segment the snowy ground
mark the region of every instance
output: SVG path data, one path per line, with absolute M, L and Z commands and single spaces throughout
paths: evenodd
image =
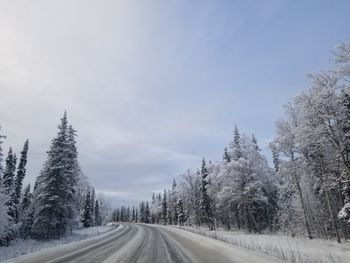
M 38 241 L 30 239 L 27 240 L 19 239 L 12 240 L 8 247 L 0 247 L 0 261 L 4 261 L 4 260 L 16 257 L 30 253 L 39 251 L 48 248 L 81 240 L 96 236 L 109 231 L 115 228 L 115 226 L 112 225 L 108 226 L 103 226 L 87 228 L 86 229 L 74 230 L 72 235 L 68 235 L 57 240 L 45 241 Z
M 207 236 L 235 245 L 256 251 L 275 256 L 287 262 L 304 263 L 346 263 L 350 262 L 350 242 L 344 242 L 340 244 L 333 240 L 326 240 L 316 239 L 310 240 L 306 238 L 296 237 L 292 238 L 287 236 L 277 235 L 253 234 L 249 234 L 241 232 L 224 231 L 222 230 L 210 231 L 204 228 L 186 227 L 181 227 L 181 229 Z

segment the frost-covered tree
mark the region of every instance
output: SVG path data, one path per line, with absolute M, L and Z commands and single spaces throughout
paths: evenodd
M 291 194 L 287 197 L 291 198 L 297 196 L 301 205 L 303 215 L 306 229 L 308 237 L 312 239 L 312 235 L 303 192 L 301 187 L 302 161 L 302 156 L 297 146 L 295 133 L 298 126 L 297 111 L 290 103 L 287 107 L 287 111 L 289 119 L 287 121 L 283 120 L 276 122 L 276 133 L 274 141 L 271 144 L 271 148 L 275 149 L 279 154 L 286 158 L 285 165 L 288 168 L 284 170 L 289 172 L 284 174 L 284 177 L 289 177 L 284 180 L 293 184 L 287 187 L 292 187 L 295 191 L 296 195 Z M 281 205 L 281 208 L 286 206 Z M 287 211 L 289 209 L 286 207 Z
M 202 160 L 201 173 L 201 196 L 200 200 L 201 218 L 201 223 L 203 224 L 207 224 L 211 229 L 213 226 L 213 220 L 212 201 L 208 194 L 207 187 L 208 183 L 207 178 L 209 174 L 208 171 L 204 157 Z
M 90 213 L 91 211 L 92 226 L 95 225 L 95 214 L 94 210 L 95 206 L 95 192 L 94 188 L 92 188 L 91 195 L 91 202 L 90 206 L 91 208 Z
M 17 174 L 16 175 L 14 184 L 15 190 L 15 204 L 16 208 L 15 221 L 18 222 L 18 218 L 19 214 L 18 207 L 20 199 L 22 188 L 23 179 L 24 179 L 26 172 L 27 157 L 29 144 L 29 140 L 26 140 L 22 152 L 21 150 L 21 155 L 17 170 Z
M 150 209 L 148 201 L 147 201 L 145 206 L 144 213 L 144 219 L 145 221 L 143 222 L 147 223 L 150 223 Z
M 286 117 L 276 123 L 276 134 L 270 145 L 272 152 L 273 169 L 262 152 L 254 135 L 248 137 L 235 126 L 233 140 L 224 151 L 222 160 L 202 165 L 201 170 L 188 170 L 176 186 L 177 210 L 177 219 L 180 224 L 197 225 L 207 224 L 206 207 L 212 209 L 212 219 L 215 225 L 252 231 L 276 231 L 287 232 L 292 235 L 305 234 L 309 237 L 336 237 L 338 242 L 343 238 L 350 239 L 350 81 L 350 40 L 336 47 L 335 67 L 311 76 L 312 82 L 309 89 L 292 99 L 286 106 Z M 153 223 L 158 223 L 165 218 L 161 198 L 153 194 L 151 207 Z M 168 192 L 167 209 L 168 223 L 175 223 L 173 209 L 175 192 L 174 188 Z
M 231 158 L 229 154 L 228 153 L 227 147 L 224 148 L 224 152 L 223 159 L 224 163 L 226 163 L 226 164 L 231 162 Z
M 78 169 L 77 164 L 77 155 L 74 138 L 75 132 L 68 124 L 66 111 L 58 128 L 58 134 L 52 141 L 48 154 L 47 159 L 41 172 L 36 181 L 36 186 L 33 197 L 33 205 L 35 213 L 31 236 L 38 239 L 44 239 L 59 238 L 67 229 L 71 229 L 77 218 L 76 214 L 77 200 L 76 191 L 77 173 Z
M 178 215 L 177 203 L 178 199 L 178 193 L 177 184 L 175 178 L 173 179 L 171 195 L 170 201 L 171 199 L 170 206 L 170 212 L 172 220 L 172 223 L 175 225 L 177 225 Z
M 32 204 L 32 195 L 31 191 L 30 184 L 28 184 L 24 191 L 22 201 L 21 199 L 20 207 L 19 212 L 20 210 L 19 217 L 19 221 L 22 223 L 20 229 L 20 236 L 25 239 L 29 236 L 31 228 L 33 223 L 34 218 L 34 210 Z
M 218 186 L 217 206 L 223 222 L 229 229 L 232 224 L 238 228 L 244 228 L 250 231 L 254 230 L 259 232 L 264 229 L 271 227 L 275 209 L 275 194 L 276 188 L 274 181 L 273 173 L 265 157 L 260 152 L 256 139 L 253 140 L 244 135 L 237 139 L 231 144 L 231 151 L 234 156 L 237 151 L 234 147 L 239 147 L 240 157 L 234 158 L 229 164 L 225 164 L 220 171 L 217 177 L 219 181 Z
M 161 222 L 162 216 L 162 200 L 161 195 L 159 192 L 156 196 L 154 192 L 152 195 L 152 199 L 150 207 L 151 221 L 151 223 L 155 223 L 159 224 Z
M 98 200 L 95 200 L 94 214 L 95 224 L 96 226 L 100 226 L 102 222 L 100 214 L 99 204 Z
M 165 226 L 167 223 L 167 218 L 168 212 L 167 205 L 168 207 L 167 197 L 167 193 L 165 189 L 164 192 L 162 202 L 162 222 Z
M 7 245 L 11 238 L 12 234 L 12 228 L 11 219 L 8 214 L 8 207 L 7 205 L 9 197 L 8 196 L 5 192 L 1 178 L 0 179 L 0 208 L 1 206 L 0 213 L 0 246 Z
M 230 146 L 231 146 L 231 149 L 233 149 L 232 156 L 234 160 L 238 160 L 241 156 L 242 155 L 241 148 L 241 136 L 238 128 L 237 125 L 235 125 L 234 130 L 234 137 L 232 142 Z
M 8 209 L 8 214 L 12 223 L 15 221 L 16 213 L 16 205 L 15 200 L 16 202 L 15 182 L 16 162 L 17 160 L 16 155 L 12 152 L 12 148 L 10 148 L 6 160 L 6 164 L 5 169 L 3 175 L 3 184 L 4 192 L 8 197 L 8 201 L 7 199 L 6 205 Z
M 86 195 L 84 203 L 82 212 L 81 221 L 84 227 L 86 228 L 92 226 L 92 222 L 91 205 L 91 198 L 90 191 L 88 191 Z
M 195 225 L 200 225 L 201 215 L 200 203 L 201 193 L 201 178 L 199 170 L 195 172 L 190 170 L 186 170 L 188 171 L 182 175 L 183 181 L 180 185 L 181 191 L 180 195 L 183 202 L 184 211 L 184 220 L 188 222 L 188 224 Z
M 30 184 L 28 184 L 25 189 L 23 195 L 23 197 L 20 204 L 20 210 L 23 211 L 27 211 L 29 208 L 31 204 L 32 198 L 31 188 Z
M 182 226 L 184 223 L 184 212 L 182 199 L 178 199 L 177 204 L 178 216 L 178 220 L 177 220 L 180 226 Z
M 2 146 L 3 142 L 3 139 L 7 137 L 1 134 L 0 135 L 0 180 L 1 180 L 3 173 L 3 150 Z M 1 130 L 1 124 L 0 126 L 0 132 Z

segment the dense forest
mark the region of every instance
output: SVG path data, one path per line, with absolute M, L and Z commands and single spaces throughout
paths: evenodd
M 17 157 L 10 147 L 3 167 L 3 150 L 1 146 L 6 137 L 0 134 L 0 245 L 7 245 L 13 239 L 17 237 L 25 239 L 32 238 L 41 240 L 46 239 L 60 238 L 64 234 L 78 228 L 100 225 L 107 215 L 107 205 L 105 199 L 97 200 L 94 189 L 89 183 L 86 176 L 82 172 L 78 160 L 78 153 L 75 140 L 76 132 L 67 120 L 67 114 L 65 113 L 60 123 L 56 137 L 51 141 L 51 145 L 47 154 L 47 158 L 40 173 L 37 177 L 32 191 L 30 184 L 23 188 L 23 180 L 26 174 L 26 169 L 29 141 L 26 140 L 17 165 Z
M 112 219 L 118 221 L 131 221 L 148 223 L 204 226 L 212 229 L 220 227 L 245 230 L 251 232 L 282 232 L 291 235 L 304 235 L 310 237 L 335 238 L 339 241 L 350 238 L 350 67 L 350 41 L 337 46 L 334 58 L 334 66 L 330 69 L 311 75 L 311 84 L 309 89 L 292 99 L 285 107 L 285 117 L 276 122 L 276 131 L 273 141 L 269 144 L 273 160 L 270 165 L 260 148 L 254 135 L 245 135 L 235 126 L 232 140 L 224 150 L 220 161 L 207 161 L 203 159 L 199 169 L 189 169 L 182 175 L 178 183 L 174 180 L 170 189 L 158 194 L 153 193 L 151 201 L 142 201 L 139 207 L 128 208 L 124 207 L 116 209 L 112 215 Z

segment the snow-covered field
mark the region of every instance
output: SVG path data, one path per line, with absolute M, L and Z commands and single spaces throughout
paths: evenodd
M 180 228 L 182 229 L 220 240 L 225 242 L 252 250 L 275 256 L 287 262 L 298 263 L 346 263 L 350 262 L 350 242 L 344 242 L 339 244 L 334 240 L 326 240 L 316 239 L 310 240 L 306 238 L 296 237 L 292 237 L 280 235 L 253 234 L 249 234 L 242 232 L 225 231 L 223 230 L 210 231 L 204 228 L 188 227 L 185 226 Z
M 109 231 L 115 228 L 114 224 L 113 225 L 105 226 L 92 227 L 73 231 L 72 235 L 67 235 L 58 240 L 42 241 L 38 241 L 30 239 L 27 240 L 19 239 L 12 240 L 8 247 L 0 247 L 0 261 L 1 261 L 30 253 L 39 251 L 48 248 L 81 240 L 96 236 Z

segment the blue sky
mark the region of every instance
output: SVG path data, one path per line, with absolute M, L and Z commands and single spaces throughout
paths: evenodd
M 78 131 L 78 143 L 81 167 L 97 190 L 102 191 L 116 204 L 135 202 L 149 197 L 152 191 L 160 191 L 171 184 L 172 179 L 190 167 L 197 168 L 203 155 L 210 159 L 220 159 L 223 149 L 231 139 L 235 122 L 243 132 L 255 134 L 264 150 L 268 155 L 267 144 L 274 135 L 274 122 L 283 116 L 283 104 L 309 86 L 307 75 L 329 67 L 333 62 L 332 54 L 335 45 L 349 39 L 350 1 L 140 1 L 4 1 L 0 3 L 0 122 L 7 137 L 5 149 L 12 145 L 18 153 L 27 136 L 31 143 L 27 182 L 32 182 L 42 166 L 51 139 L 56 133 L 56 125 L 66 108 L 71 122 Z

